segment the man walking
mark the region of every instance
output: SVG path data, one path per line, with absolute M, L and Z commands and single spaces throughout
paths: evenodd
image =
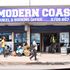
M 31 52 L 30 61 L 34 56 L 36 61 L 37 59 L 37 44 L 35 40 L 34 38 L 34 40 L 31 47 Z

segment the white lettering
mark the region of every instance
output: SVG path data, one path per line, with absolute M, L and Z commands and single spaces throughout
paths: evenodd
M 12 17 L 18 17 L 18 11 L 19 10 L 15 9 L 10 10 L 12 11 Z
M 70 16 L 70 9 L 68 8 L 64 9 L 63 13 L 64 11 L 64 16 L 66 17 Z
M 0 11 L 0 16 L 2 16 L 2 11 Z
M 51 17 L 55 16 L 55 9 L 49 9 L 49 16 Z
M 7 9 L 6 12 L 5 16 L 6 14 L 6 17 L 11 17 L 12 13 L 10 9 Z
M 51 21 L 69 21 L 69 18 L 51 18 Z
M 48 9 L 43 9 L 42 11 L 42 15 L 43 17 L 47 17 L 48 15 Z
M 1 20 L 0 18 L 0 22 L 10 22 L 9 18 L 2 18 Z
M 31 9 L 27 8 L 28 9 L 22 8 L 24 9 L 4 9 L 0 10 L 0 17 L 11 17 L 15 18 L 16 17 L 21 18 L 21 17 L 25 18 L 23 17 L 27 18 L 31 17 L 30 18 L 34 17 L 36 18 L 40 18 L 46 17 L 44 18 L 49 17 L 51 17 L 49 18 L 54 17 L 60 18 L 65 17 L 70 17 L 70 8 L 60 9 L 62 8 L 55 8 L 57 9 L 51 8 L 45 8 L 41 10 L 42 9 L 34 8 L 36 9 L 32 8 Z M 41 14 L 41 17 L 40 16 Z
M 2 13 L 2 17 L 6 17 L 5 12 L 7 10 L 2 10 L 1 15 Z
M 24 17 L 24 9 L 19 9 L 19 17 Z
M 25 9 L 25 17 L 31 17 L 31 10 L 29 9 Z
M 31 18 L 30 21 L 42 21 L 42 18 Z
M 36 17 L 34 16 L 39 17 L 39 9 L 32 9 L 32 17 Z
M 58 16 L 62 17 L 63 16 L 62 9 L 57 9 L 56 14 L 57 18 Z
M 15 18 L 12 20 L 17 21 L 29 21 L 29 18 Z

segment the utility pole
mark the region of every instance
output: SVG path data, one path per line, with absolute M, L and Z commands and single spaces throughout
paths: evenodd
M 31 6 L 31 0 L 29 0 L 29 6 Z

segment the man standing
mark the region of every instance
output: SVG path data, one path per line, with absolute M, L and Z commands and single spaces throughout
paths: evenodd
M 32 47 L 31 52 L 30 61 L 34 56 L 36 61 L 37 59 L 37 44 L 35 40 L 34 38 L 34 40 L 31 47 Z

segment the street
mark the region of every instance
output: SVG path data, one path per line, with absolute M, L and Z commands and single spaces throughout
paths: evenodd
M 6 65 L 0 65 L 0 70 L 51 70 L 54 69 L 52 70 L 59 69 L 63 69 L 64 65 L 8 65 L 4 64 Z M 70 65 L 66 65 L 65 68 L 65 70 L 66 70 L 67 67 L 68 69 Z

